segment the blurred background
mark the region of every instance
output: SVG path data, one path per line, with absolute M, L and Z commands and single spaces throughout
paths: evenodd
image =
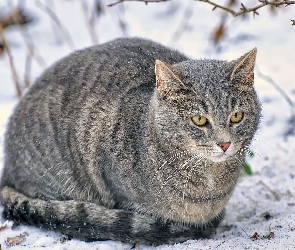
M 74 50 L 108 41 L 117 37 L 130 37 L 137 36 L 151 39 L 181 51 L 192 58 L 217 58 L 231 60 L 245 53 L 254 47 L 258 47 L 258 55 L 257 64 L 260 70 L 271 77 L 288 92 L 295 91 L 292 87 L 294 86 L 295 30 L 291 20 L 295 19 L 295 5 L 277 7 L 273 6 L 266 6 L 257 10 L 256 15 L 252 12 L 236 17 L 225 11 L 218 8 L 212 11 L 213 6 L 205 2 L 194 0 L 177 0 L 153 2 L 134 1 L 115 2 L 118 0 L 21 0 L 0 0 L 0 25 L 1 29 L 0 46 L 0 83 L 1 99 L 12 98 L 16 95 L 22 95 L 27 88 L 42 71 L 56 60 L 68 54 Z M 234 0 L 225 0 L 215 2 L 238 12 L 244 8 L 254 7 L 262 3 L 255 0 L 238 1 Z M 264 91 L 267 85 L 262 84 Z

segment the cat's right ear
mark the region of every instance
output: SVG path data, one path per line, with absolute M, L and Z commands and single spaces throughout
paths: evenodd
M 233 60 L 230 64 L 232 68 L 229 70 L 231 71 L 230 78 L 231 83 L 235 85 L 243 88 L 248 89 L 253 86 L 254 80 L 254 71 L 256 56 L 257 50 L 255 47 L 254 49 L 244 55 L 238 59 L 234 61 Z
M 168 99 L 175 100 L 180 98 L 184 96 L 184 93 L 187 89 L 185 85 L 182 82 L 177 75 L 173 73 L 171 69 L 163 62 L 159 60 L 156 60 L 155 64 L 156 86 L 157 89 L 161 96 L 162 96 Z

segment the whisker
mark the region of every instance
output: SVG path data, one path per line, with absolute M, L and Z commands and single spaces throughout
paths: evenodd
M 250 146 L 245 146 L 241 148 L 236 152 L 242 156 L 244 152 L 248 153 L 250 156 L 254 151 L 255 155 L 256 155 L 260 157 L 262 160 L 263 158 L 263 156 L 257 151 L 252 148 L 250 150 Z M 243 160 L 244 160 L 244 158 L 240 159 Z
M 267 146 L 273 150 L 275 150 L 272 146 L 264 141 L 260 140 L 261 139 L 254 138 L 253 141 L 257 141 L 262 143 Z

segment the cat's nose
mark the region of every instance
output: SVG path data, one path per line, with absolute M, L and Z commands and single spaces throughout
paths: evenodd
M 220 142 L 222 143 L 217 143 L 218 147 L 219 145 L 220 147 L 224 152 L 228 149 L 231 144 L 231 142 Z

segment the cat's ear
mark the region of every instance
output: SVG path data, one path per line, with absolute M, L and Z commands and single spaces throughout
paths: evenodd
M 243 56 L 236 60 L 232 62 L 233 68 L 230 74 L 230 82 L 236 86 L 247 87 L 252 87 L 254 82 L 254 71 L 256 56 L 257 50 L 255 47 L 254 49 L 247 53 Z
M 167 64 L 159 60 L 156 60 L 155 64 L 156 86 L 157 89 L 161 96 L 173 100 L 175 100 L 179 98 L 184 95 L 184 93 L 187 89 L 186 87 L 179 78 L 176 74 L 174 74 Z

